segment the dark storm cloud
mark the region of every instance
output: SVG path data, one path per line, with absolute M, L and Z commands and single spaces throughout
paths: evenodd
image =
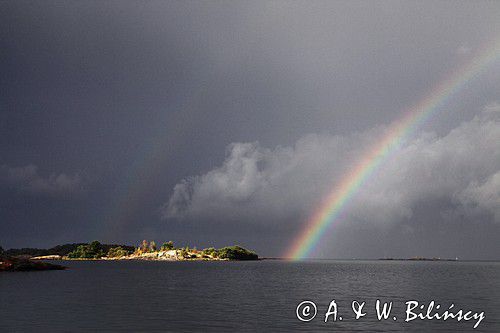
M 249 162 L 259 158 L 298 173 L 289 159 L 311 154 L 308 149 L 338 146 L 340 156 L 353 161 L 367 141 L 400 115 L 403 110 L 426 95 L 441 79 L 470 59 L 477 49 L 500 36 L 500 6 L 497 2 L 304 1 L 300 2 L 238 1 L 185 2 L 173 1 L 43 1 L 3 1 L 0 12 L 0 164 L 9 169 L 36 165 L 36 177 L 50 189 L 80 177 L 88 194 L 73 198 L 16 193 L 11 189 L 34 186 L 27 179 L 9 185 L 10 190 L 1 192 L 0 241 L 3 247 L 22 246 L 35 241 L 40 245 L 52 245 L 56 242 L 97 239 L 132 243 L 141 238 L 168 238 L 192 245 L 203 241 L 217 245 L 235 241 L 251 245 L 265 254 L 279 254 L 296 231 L 278 221 L 306 219 L 321 192 L 331 184 L 317 176 L 309 180 L 316 185 L 304 184 L 303 194 L 295 187 L 273 198 L 266 179 L 252 179 L 271 167 L 262 162 L 255 167 Z M 229 153 L 248 177 L 238 186 L 217 173 L 220 188 L 231 188 L 224 198 L 215 190 L 213 206 L 225 201 L 235 206 L 225 212 L 229 222 L 213 220 L 209 228 L 195 219 L 160 221 L 157 211 L 181 179 L 215 170 L 224 158 L 224 147 L 232 144 Z M 482 73 L 448 103 L 424 129 L 441 138 L 465 121 L 470 121 L 482 106 L 499 99 L 498 64 Z M 492 180 L 479 179 L 450 204 L 473 207 L 482 218 L 494 211 L 495 201 L 488 202 L 490 189 L 497 184 L 492 172 Z M 241 221 L 237 213 L 245 210 L 255 195 L 274 209 L 259 214 L 259 226 Z M 317 167 L 319 174 L 342 174 L 347 163 L 340 163 L 337 170 L 326 155 Z M 264 176 L 286 184 L 286 171 Z M 440 211 L 435 207 L 427 207 L 426 213 Z M 386 214 L 405 214 L 395 208 Z M 305 173 L 314 168 L 301 163 Z M 182 211 L 181 200 L 177 200 L 177 213 Z M 205 203 L 208 215 L 215 208 Z M 175 196 L 188 195 L 177 189 Z M 259 195 L 262 191 L 270 192 L 266 198 Z M 289 202 L 302 203 L 290 208 Z M 237 167 L 227 165 L 227 172 Z M 175 215 L 173 207 L 167 215 Z
M 40 175 L 38 169 L 35 165 L 29 165 L 21 167 L 12 167 L 5 165 L 0 165 L 0 186 L 19 192 L 24 193 L 38 195 L 71 195 L 83 191 L 84 186 L 81 178 L 78 174 L 72 175 L 68 175 L 64 173 L 56 174 L 52 174 L 45 176 Z

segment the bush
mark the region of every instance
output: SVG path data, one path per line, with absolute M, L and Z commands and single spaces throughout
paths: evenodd
M 219 249 L 219 253 L 218 257 L 222 259 L 239 260 L 256 260 L 258 259 L 258 255 L 254 252 L 250 251 L 239 246 L 235 245 L 236 246 L 226 247 Z
M 127 256 L 131 253 L 119 246 L 118 247 L 110 248 L 108 252 L 107 257 L 113 258 Z
M 202 253 L 205 255 L 215 257 L 213 258 L 218 257 L 218 250 L 212 247 L 208 248 L 203 249 Z

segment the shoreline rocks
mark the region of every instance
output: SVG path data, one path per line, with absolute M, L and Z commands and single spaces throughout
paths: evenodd
M 48 255 L 44 256 L 39 256 L 28 258 L 31 260 L 62 260 L 63 258 L 62 256 L 58 255 Z
M 32 271 L 55 270 L 63 270 L 67 268 L 65 266 L 42 262 L 38 262 L 30 260 L 15 258 L 0 257 L 0 272 L 5 271 L 5 272 L 22 271 Z

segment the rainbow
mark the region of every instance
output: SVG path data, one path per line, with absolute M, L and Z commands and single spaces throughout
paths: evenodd
M 393 153 L 397 151 L 412 134 L 419 128 L 451 97 L 462 89 L 466 84 L 499 58 L 500 54 L 500 39 L 481 48 L 469 62 L 443 80 L 424 98 L 418 103 L 404 112 L 404 116 L 392 124 L 379 142 L 365 153 L 358 163 L 331 191 L 313 215 L 307 222 L 303 230 L 294 241 L 283 257 L 298 260 L 308 257 L 318 244 L 330 226 L 338 222 L 347 205 L 359 190 Z

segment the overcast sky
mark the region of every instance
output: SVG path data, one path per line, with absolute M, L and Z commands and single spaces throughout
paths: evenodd
M 136 244 L 142 239 L 173 240 L 177 245 L 220 246 L 238 243 L 265 256 L 281 256 L 324 197 L 408 106 L 418 103 L 443 79 L 467 63 L 480 48 L 500 38 L 500 1 L 202 1 L 3 1 L 0 12 L 0 245 L 4 247 L 46 247 L 69 242 L 101 241 Z M 500 259 L 500 60 L 495 61 L 451 98 L 379 171 L 354 198 L 342 219 L 325 236 L 313 256 L 333 258 L 362 258 L 419 256 Z

